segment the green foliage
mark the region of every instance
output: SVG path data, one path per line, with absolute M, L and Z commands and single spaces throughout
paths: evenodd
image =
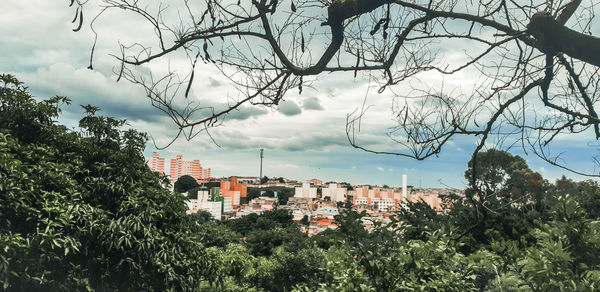
M 477 154 L 476 166 L 473 157 L 468 163 L 468 167 L 465 173 L 465 177 L 469 183 L 469 188 L 465 191 L 476 195 L 481 203 L 499 201 L 524 204 L 540 201 L 544 186 L 544 181 L 540 174 L 532 171 L 528 166 L 523 158 L 517 155 L 513 155 L 505 151 L 492 149 L 485 152 L 481 152 Z M 475 181 L 472 180 L 475 173 Z
M 259 261 L 254 274 L 249 276 L 249 282 L 254 283 L 259 287 L 267 291 L 290 291 L 295 285 L 301 285 L 311 290 L 317 287 L 323 282 L 324 274 L 324 251 L 319 249 L 307 248 L 294 253 L 287 252 L 282 248 L 277 248 L 270 258 Z
M 197 182 L 192 176 L 188 175 L 184 175 L 180 177 L 179 177 L 174 184 L 174 190 L 179 193 L 184 193 L 190 190 L 199 186 Z
M 275 193 L 277 193 L 278 203 L 280 205 L 286 205 L 289 198 L 294 196 L 295 192 L 294 188 L 290 188 L 279 186 L 274 186 L 270 187 L 260 188 L 256 188 L 248 187 L 248 200 L 251 200 L 260 196 L 273 197 L 275 196 Z
M 0 89 L 0 188 L 0 242 L 3 252 L 0 256 L 0 283 L 4 289 L 29 291 L 36 290 L 66 291 L 83 290 L 141 290 L 156 291 L 188 289 L 197 285 L 199 279 L 186 277 L 190 272 L 199 271 L 200 266 L 189 258 L 202 258 L 202 251 L 196 237 L 188 232 L 193 226 L 186 215 L 183 198 L 162 189 L 158 176 L 148 171 L 141 153 L 146 141 L 145 135 L 132 130 L 122 131 L 118 128 L 124 121 L 94 115 L 98 108 L 86 106 L 86 116 L 80 121 L 81 133 L 70 131 L 54 122 L 60 112 L 59 106 L 69 100 L 59 97 L 37 102 L 27 92 L 25 87 L 10 75 L 0 75 L 3 85 Z
M 563 176 L 563 177 L 557 180 L 555 184 L 551 189 L 552 193 L 560 195 L 569 195 L 585 210 L 587 218 L 596 219 L 600 218 L 600 185 L 597 181 L 589 180 L 578 182 L 576 182 Z M 552 206 L 554 202 L 549 202 L 548 205 Z
M 301 224 L 306 226 L 310 225 L 310 221 L 309 220 L 308 215 L 304 215 L 302 219 L 300 221 Z
M 400 209 L 398 213 L 399 221 L 402 222 L 400 227 L 404 238 L 407 239 L 419 239 L 423 240 L 428 237 L 430 233 L 441 228 L 446 218 L 446 217 L 438 214 L 436 210 L 432 209 L 429 205 L 421 201 L 419 202 L 407 202 L 408 209 Z

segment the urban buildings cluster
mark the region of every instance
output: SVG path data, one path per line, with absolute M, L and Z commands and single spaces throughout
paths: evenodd
M 439 212 L 443 212 L 445 208 L 442 198 L 452 193 L 462 196 L 462 191 L 454 189 L 429 189 L 417 188 L 407 185 L 407 175 L 402 175 L 402 188 L 395 188 L 331 182 L 325 183 L 317 178 L 300 182 L 282 178 L 274 178 L 261 182 L 261 177 L 237 177 L 215 178 L 211 177 L 211 169 L 202 167 L 199 160 L 185 161 L 181 154 L 170 160 L 170 179 L 172 183 L 184 175 L 190 175 L 200 184 L 205 185 L 191 190 L 186 195 L 189 214 L 203 210 L 208 212 L 217 220 L 224 220 L 246 216 L 250 214 L 257 214 L 276 209 L 288 209 L 294 220 L 300 224 L 302 231 L 310 235 L 329 229 L 334 229 L 338 227 L 335 217 L 345 210 L 352 210 L 366 213 L 361 222 L 368 230 L 372 229 L 376 222 L 389 223 L 397 211 L 407 207 L 408 202 L 422 202 Z M 146 160 L 151 170 L 165 174 L 165 159 L 154 153 L 152 158 Z M 267 190 L 274 188 L 287 189 L 294 194 L 281 204 L 276 191 L 271 191 L 267 197 Z M 248 194 L 248 187 L 259 189 L 261 194 L 249 199 Z
M 461 196 L 461 191 L 453 189 L 427 189 L 407 187 L 402 189 L 394 188 L 385 188 L 374 186 L 353 186 L 334 183 L 320 184 L 308 182 L 301 183 L 294 181 L 272 181 L 265 184 L 260 184 L 258 178 L 244 178 L 232 177 L 216 179 L 220 186 L 199 190 L 197 199 L 188 199 L 189 213 L 197 212 L 203 210 L 210 212 L 215 219 L 224 220 L 246 216 L 253 213 L 258 214 L 275 209 L 285 209 L 290 211 L 294 221 L 300 223 L 302 231 L 312 235 L 328 229 L 334 229 L 338 227 L 334 217 L 345 210 L 352 210 L 366 213 L 362 220 L 365 227 L 369 230 L 373 228 L 375 222 L 390 223 L 391 219 L 400 208 L 407 208 L 407 202 L 422 202 L 439 212 L 444 212 L 443 197 L 453 193 Z M 285 204 L 279 204 L 278 192 L 273 192 L 271 196 L 266 196 L 266 191 L 260 191 L 260 196 L 249 199 L 247 191 L 249 187 L 260 189 L 266 189 L 274 187 L 282 187 L 294 190 L 294 195 L 288 199 Z

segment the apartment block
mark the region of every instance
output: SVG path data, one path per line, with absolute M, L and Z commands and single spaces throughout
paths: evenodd
M 313 198 L 313 199 L 317 197 L 317 188 L 310 187 L 310 183 L 308 181 L 304 183 L 303 183 L 302 187 L 299 187 L 295 188 L 295 193 L 294 197 L 299 198 Z
M 170 178 L 171 182 L 176 181 L 180 177 L 184 175 L 190 175 L 200 183 L 200 180 L 209 178 L 211 173 L 211 169 L 202 167 L 199 160 L 194 160 L 190 161 L 184 160 L 182 155 L 177 155 L 175 159 L 170 159 Z
M 346 200 L 347 190 L 346 188 L 339 188 L 337 184 L 331 183 L 333 184 L 329 184 L 327 188 L 323 188 L 322 191 L 322 198 L 329 197 L 331 201 L 336 202 L 342 202 Z
M 247 189 L 248 183 L 238 183 L 238 177 L 231 177 L 231 181 L 222 181 L 220 184 L 220 192 L 223 197 L 231 197 L 232 205 L 240 205 L 240 198 L 247 198 Z
M 158 153 L 153 153 L 153 154 L 152 158 L 146 159 L 146 162 L 149 168 L 154 172 L 159 172 L 160 174 L 164 174 L 165 172 L 165 158 L 160 158 Z

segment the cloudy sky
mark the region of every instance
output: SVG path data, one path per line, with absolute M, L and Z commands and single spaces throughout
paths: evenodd
M 223 125 L 211 131 L 214 142 L 206 135 L 201 135 L 190 141 L 180 139 L 165 150 L 156 150 L 154 143 L 159 147 L 167 145 L 177 132 L 173 123 L 147 100 L 143 90 L 125 81 L 117 83 L 113 68 L 117 64 L 109 54 L 118 52 L 118 41 L 142 39 L 153 33 L 137 20 L 108 15 L 98 24 L 100 35 L 98 42 L 93 71 L 86 69 L 94 36 L 86 24 L 77 34 L 71 21 L 74 11 L 68 8 L 68 1 L 26 0 L 1 0 L 0 8 L 0 72 L 13 74 L 26 84 L 35 96 L 42 98 L 63 94 L 73 100 L 73 105 L 64 108 L 61 122 L 74 127 L 82 113 L 79 104 L 92 104 L 100 107 L 103 114 L 128 119 L 129 126 L 149 133 L 153 137 L 144 154 L 149 157 L 155 150 L 163 157 L 170 158 L 182 153 L 185 159 L 200 159 L 203 166 L 212 168 L 213 176 L 228 176 L 232 175 L 257 176 L 259 172 L 259 149 L 265 149 L 264 174 L 268 176 L 282 176 L 299 180 L 318 178 L 327 181 L 344 181 L 357 184 L 372 184 L 400 186 L 402 174 L 408 174 L 409 184 L 427 187 L 449 186 L 463 188 L 466 184 L 463 174 L 476 141 L 470 138 L 451 141 L 439 156 L 422 161 L 393 156 L 371 154 L 352 148 L 348 143 L 345 132 L 346 116 L 364 105 L 370 107 L 363 120 L 358 142 L 373 149 L 393 151 L 399 146 L 387 138 L 386 133 L 394 124 L 391 109 L 393 100 L 389 92 L 381 94 L 364 78 L 353 79 L 351 74 L 325 75 L 302 93 L 290 92 L 277 108 L 245 107 L 229 116 Z M 197 71 L 191 95 L 199 100 L 220 98 L 222 106 L 237 93 L 215 68 L 204 66 Z M 565 138 L 557 144 L 556 151 L 565 153 L 564 159 L 572 166 L 594 171 L 588 156 L 579 154 L 599 151 L 596 143 L 587 136 L 571 139 Z M 547 164 L 530 155 L 525 157 L 531 167 L 552 181 L 563 174 L 578 180 L 582 178 Z M 448 84 L 465 82 L 468 76 L 458 74 L 447 78 L 443 81 Z M 440 82 L 423 75 L 425 82 Z M 515 148 L 512 153 L 525 154 Z

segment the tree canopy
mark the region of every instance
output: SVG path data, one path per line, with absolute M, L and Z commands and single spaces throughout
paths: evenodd
M 174 190 L 179 193 L 183 193 L 188 191 L 194 188 L 199 186 L 196 180 L 192 176 L 188 175 L 184 175 L 180 177 L 179 177 L 174 184 Z
M 539 200 L 543 189 L 544 181 L 540 174 L 532 171 L 522 157 L 501 150 L 491 149 L 480 153 L 476 158 L 469 161 L 467 170 L 465 172 L 465 178 L 469 180 L 470 184 L 466 191 L 468 198 L 477 194 L 477 201 L 482 207 L 491 200 L 495 200 L 502 201 L 506 204 L 533 202 Z
M 0 75 L 0 247 L 0 287 L 11 291 L 146 290 L 150 291 L 185 290 L 197 286 L 200 280 L 187 277 L 187 272 L 198 273 L 203 257 L 197 235 L 189 233 L 196 228 L 185 214 L 184 198 L 166 190 L 161 185 L 161 177 L 148 170 L 141 152 L 146 142 L 145 135 L 133 130 L 121 131 L 124 121 L 96 115 L 98 108 L 85 105 L 86 114 L 80 121 L 81 131 L 72 131 L 54 121 L 60 115 L 60 106 L 71 103 L 69 99 L 59 96 L 37 102 L 28 92 L 25 86 L 11 75 Z

